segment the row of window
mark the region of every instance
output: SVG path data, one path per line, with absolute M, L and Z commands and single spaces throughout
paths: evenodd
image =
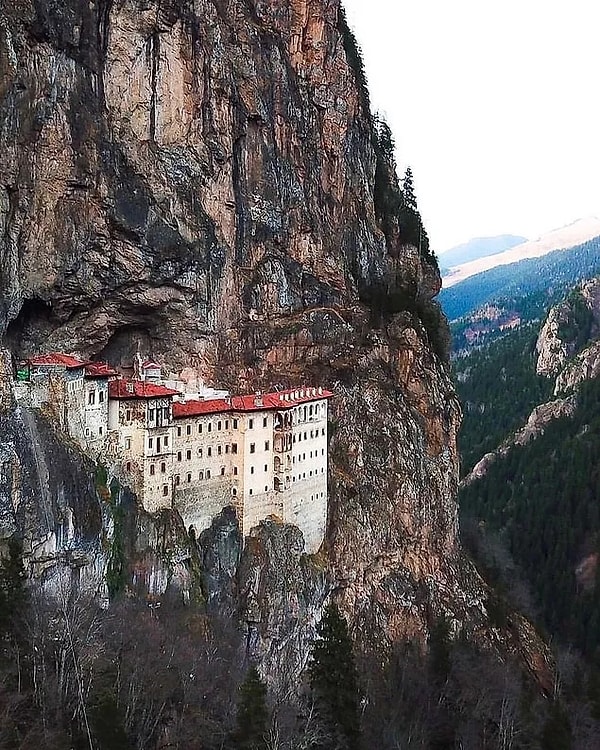
M 300 461 L 306 460 L 306 453 L 302 453 L 304 454 L 298 456 L 298 462 L 302 462 Z M 313 458 L 313 451 L 309 451 L 309 458 Z M 318 451 L 316 449 L 314 452 L 315 459 L 318 455 Z M 321 454 L 323 457 L 325 453 L 325 449 L 321 449 Z M 292 463 L 296 463 L 296 458 L 295 455 L 292 459 Z
M 294 435 L 293 440 L 294 444 L 296 441 L 296 437 L 300 443 L 303 439 L 305 440 L 319 437 L 319 430 L 317 429 L 315 430 L 310 430 L 310 438 L 307 437 L 308 433 L 306 432 L 297 434 L 299 436 Z M 325 430 L 324 426 L 321 430 L 321 435 L 324 436 L 325 434 Z
M 96 405 L 96 390 L 88 392 L 88 405 Z M 104 403 L 105 399 L 105 391 L 99 389 L 98 394 L 98 403 Z
M 90 430 L 91 429 L 87 428 L 85 430 L 85 437 L 94 437 L 94 435 L 92 435 Z M 103 427 L 101 426 L 100 425 L 98 429 L 99 431 L 99 435 L 100 437 L 103 436 Z
M 229 431 L 231 422 L 231 428 L 235 430 L 239 428 L 239 419 L 235 418 L 233 419 L 218 420 L 214 423 L 217 432 L 223 430 Z M 213 430 L 213 422 L 209 421 L 206 425 L 203 423 L 198 423 L 197 428 L 197 433 L 201 435 L 204 431 L 204 426 L 206 426 L 206 432 L 211 433 Z M 192 435 L 193 427 L 190 423 L 185 426 L 185 434 L 188 436 Z M 177 429 L 177 436 L 180 437 L 183 435 L 184 426 L 178 424 Z M 250 418 L 248 421 L 248 429 L 254 429 L 254 418 Z M 262 421 L 262 425 L 264 428 L 268 427 L 268 419 L 266 416 Z
M 301 474 L 298 474 L 297 478 L 296 476 L 292 476 L 292 482 L 296 482 L 296 480 L 301 481 L 299 480 L 306 479 L 306 472 L 305 472 Z M 319 472 L 316 470 L 312 470 L 310 471 L 309 472 L 309 477 L 316 476 L 317 476 Z M 324 468 L 321 468 L 320 473 L 324 474 Z

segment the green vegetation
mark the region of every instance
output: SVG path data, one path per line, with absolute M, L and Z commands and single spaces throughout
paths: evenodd
M 413 175 L 410 167 L 406 170 L 401 187 L 398 179 L 395 155 L 395 145 L 391 129 L 383 118 L 378 117 L 375 122 L 374 135 L 374 146 L 376 158 L 376 166 L 374 196 L 375 214 L 380 227 L 386 238 L 388 253 L 393 257 L 398 253 L 398 244 L 409 244 L 419 249 L 420 256 L 437 268 L 437 260 L 430 248 L 428 238 L 419 213 L 414 188 Z
M 329 604 L 317 629 L 318 637 L 313 646 L 309 670 L 311 687 L 317 712 L 328 739 L 319 745 L 322 750 L 341 748 L 348 750 L 357 750 L 360 743 L 360 730 L 358 681 L 352 646 L 346 622 L 335 604 Z
M 456 360 L 455 365 L 457 391 L 463 406 L 464 415 L 459 440 L 463 475 L 467 474 L 484 454 L 495 449 L 500 443 L 523 424 L 535 406 L 545 401 L 551 396 L 553 385 L 551 380 L 537 375 L 535 371 L 535 345 L 537 337 L 537 327 L 529 325 L 517 330 L 497 340 L 484 349 L 473 351 L 469 356 Z
M 510 307 L 532 292 L 543 292 L 549 299 L 564 294 L 565 290 L 583 279 L 592 277 L 600 273 L 600 237 L 588 241 L 566 252 L 560 249 L 540 258 L 527 259 L 511 265 L 498 267 L 472 277 L 451 287 L 442 290 L 439 296 L 443 309 L 449 320 L 459 319 L 487 303 L 500 301 L 505 306 Z
M 256 666 L 252 664 L 247 673 L 245 679 L 240 688 L 240 697 L 237 712 L 237 726 L 233 738 L 233 746 L 238 750 L 267 750 L 267 735 L 269 718 L 266 701 L 267 689 L 258 672 Z
M 566 307 L 568 312 L 566 320 L 560 324 L 558 334 L 559 338 L 564 341 L 569 343 L 574 354 L 578 353 L 586 344 L 590 338 L 593 322 L 593 314 L 579 289 L 575 289 L 570 292 L 565 302 Z
M 584 383 L 580 390 L 575 417 L 554 420 L 546 426 L 543 434 L 523 446 L 512 447 L 505 458 L 494 463 L 484 478 L 462 489 L 460 496 L 462 516 L 483 520 L 490 530 L 498 532 L 529 583 L 539 606 L 544 625 L 564 642 L 574 644 L 586 654 L 594 654 L 600 646 L 600 589 L 597 585 L 598 573 L 587 580 L 576 572 L 583 559 L 588 559 L 593 570 L 595 557 L 600 551 L 600 390 L 600 381 L 594 380 Z
M 360 47 L 353 32 L 349 27 L 344 9 L 340 6 L 338 14 L 338 30 L 341 35 L 342 41 L 349 65 L 354 74 L 359 93 L 360 100 L 363 111 L 370 122 L 371 120 L 371 113 L 369 89 Z

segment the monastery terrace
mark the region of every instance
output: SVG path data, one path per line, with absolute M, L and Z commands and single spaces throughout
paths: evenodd
M 187 527 L 193 527 L 197 533 L 210 526 L 212 519 L 227 505 L 235 506 L 244 536 L 261 520 L 271 515 L 298 526 L 304 534 L 307 552 L 317 551 L 324 537 L 327 509 L 327 403 L 333 394 L 321 388 L 302 388 L 262 394 L 235 396 L 203 386 L 191 394 L 188 382 L 163 379 L 161 365 L 137 358 L 131 380 L 104 363 L 86 363 L 66 354 L 48 354 L 30 358 L 18 368 L 14 389 L 17 400 L 24 405 L 42 409 L 60 428 L 79 443 L 85 453 L 106 465 L 109 474 L 133 490 L 149 513 L 166 508 L 177 508 Z

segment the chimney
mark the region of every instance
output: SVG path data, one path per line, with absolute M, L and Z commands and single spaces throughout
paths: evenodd
M 133 394 L 134 392 L 134 385 L 132 381 L 126 381 L 126 392 L 130 394 Z
M 258 407 L 262 407 L 263 405 L 262 391 L 256 391 L 255 394 L 254 401 L 254 405 Z

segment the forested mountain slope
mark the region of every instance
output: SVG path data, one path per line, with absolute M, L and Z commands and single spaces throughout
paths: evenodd
M 483 305 L 494 302 L 501 302 L 507 307 L 531 293 L 553 294 L 557 290 L 566 289 L 581 280 L 592 277 L 600 271 L 600 236 L 568 250 L 557 250 L 541 258 L 531 258 L 510 265 L 498 267 L 469 278 L 449 288 L 443 289 L 438 297 L 449 320 L 455 320 L 471 313 Z
M 572 644 L 590 656 L 600 647 L 600 588 L 597 584 L 598 556 L 600 549 L 600 385 L 598 361 L 599 280 L 593 280 L 573 289 L 560 304 L 551 309 L 541 329 L 528 325 L 457 362 L 458 387 L 465 404 L 465 416 L 460 440 L 464 464 L 460 495 L 461 514 L 467 526 L 470 518 L 485 523 L 486 533 L 499 534 L 531 589 L 543 623 L 563 644 Z

